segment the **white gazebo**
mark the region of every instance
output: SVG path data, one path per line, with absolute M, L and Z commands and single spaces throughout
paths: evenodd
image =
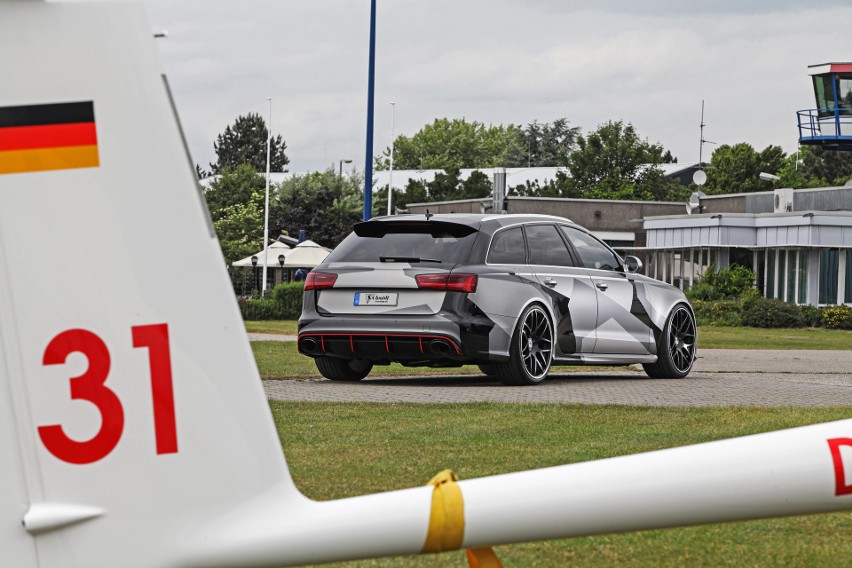
M 279 257 L 283 256 L 285 258 L 295 251 L 287 245 L 279 241 L 275 241 L 269 245 L 265 255 L 263 250 L 255 254 L 233 262 L 232 266 L 236 267 L 251 268 L 255 270 L 262 269 L 265 257 L 267 265 L 267 287 L 273 287 L 279 283 L 288 281 L 285 270 Z M 256 274 L 252 278 L 258 278 Z
M 234 262 L 231 266 L 249 268 L 262 269 L 265 255 L 267 264 L 267 270 L 270 275 L 267 284 L 268 289 L 283 282 L 292 282 L 298 269 L 311 270 L 326 259 L 331 250 L 310 240 L 306 240 L 292 248 L 280 241 L 276 241 L 270 244 L 266 255 L 262 251 Z
M 331 250 L 316 243 L 310 240 L 305 240 L 292 249 L 289 254 L 285 256 L 284 268 L 291 268 L 295 269 L 300 268 L 312 269 L 324 261 L 326 257 L 330 254 Z
M 294 251 L 287 245 L 279 241 L 275 241 L 268 246 L 268 253 L 264 255 L 264 250 L 239 260 L 232 263 L 232 266 L 239 267 L 250 267 L 257 266 L 262 268 L 265 256 L 267 257 L 267 268 L 281 268 L 279 256 L 284 255 L 286 257 Z

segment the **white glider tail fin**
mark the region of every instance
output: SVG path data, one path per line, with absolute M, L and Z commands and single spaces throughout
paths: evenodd
M 122 565 L 159 566 L 181 555 L 179 531 L 188 517 L 204 518 L 271 490 L 298 498 L 290 480 L 222 258 L 188 160 L 159 64 L 151 30 L 140 6 L 125 3 L 65 4 L 0 1 L 0 280 L 0 502 L 0 566 L 73 566 Z

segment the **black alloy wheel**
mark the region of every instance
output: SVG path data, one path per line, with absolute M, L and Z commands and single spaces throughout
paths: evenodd
M 507 385 L 534 385 L 540 383 L 546 378 L 552 362 L 553 352 L 553 328 L 549 317 L 542 306 L 538 304 L 533 304 L 525 309 L 520 318 L 511 343 L 509 362 L 494 364 L 497 377 L 501 382 Z
M 658 347 L 658 361 L 653 364 L 642 365 L 648 375 L 655 378 L 682 378 L 688 375 L 693 365 L 695 358 L 697 337 L 695 320 L 690 310 L 683 304 L 678 304 L 671 312 L 661 335 Z

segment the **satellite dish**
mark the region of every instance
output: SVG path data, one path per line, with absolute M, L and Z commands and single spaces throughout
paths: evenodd
M 699 169 L 694 172 L 693 177 L 693 181 L 696 185 L 701 186 L 705 184 L 707 180 L 707 176 L 705 172 Z

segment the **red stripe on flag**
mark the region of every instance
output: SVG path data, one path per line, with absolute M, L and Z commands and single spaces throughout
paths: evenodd
M 17 127 L 10 127 L 0 128 L 0 151 L 76 146 L 97 145 L 95 122 L 90 123 L 75 123 Z

